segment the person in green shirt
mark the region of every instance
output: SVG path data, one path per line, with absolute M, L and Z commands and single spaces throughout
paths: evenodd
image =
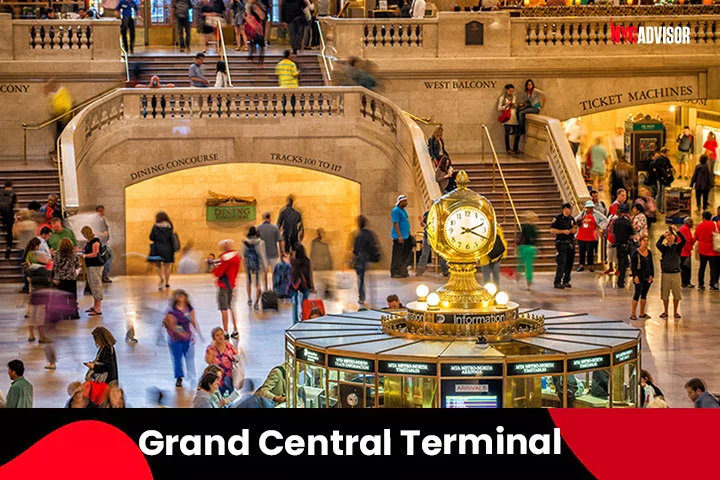
M 537 254 L 538 226 L 537 228 L 538 216 L 534 212 L 528 211 L 525 216 L 525 221 L 521 226 L 521 235 L 518 247 L 518 273 L 524 271 L 527 284 L 527 289 L 530 290 L 532 285 L 534 269 L 534 262 Z
M 64 238 L 69 238 L 73 244 L 75 248 L 78 244 L 73 231 L 63 226 L 62 219 L 58 218 L 53 218 L 51 224 L 52 232 L 47 242 L 52 251 L 56 251 L 58 249 L 60 241 Z
M 6 398 L 6 408 L 33 408 L 33 386 L 24 377 L 24 365 L 22 361 L 16 359 L 8 362 L 8 373 L 12 383 Z

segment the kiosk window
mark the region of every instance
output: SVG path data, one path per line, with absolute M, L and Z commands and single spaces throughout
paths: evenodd
M 502 408 L 502 380 L 462 379 L 464 380 L 442 380 L 441 385 L 442 393 L 441 408 Z
M 610 391 L 609 389 L 610 369 L 601 369 L 593 371 L 571 374 L 575 377 L 577 384 L 577 391 L 573 405 L 567 405 L 575 408 L 606 408 L 608 405 Z
M 326 395 L 326 383 L 325 368 L 308 364 L 301 362 L 297 362 L 295 379 L 296 383 L 296 395 L 297 407 L 306 408 L 320 408 L 325 407 Z
M 508 378 L 506 382 L 505 401 L 506 408 L 549 408 L 554 407 L 558 408 L 563 406 L 564 394 L 563 375 L 548 375 L 546 376 L 540 376 L 517 378 Z M 569 382 L 569 390 L 570 396 L 573 396 L 577 390 L 577 385 L 574 377 Z
M 383 389 L 383 398 L 382 402 L 386 408 L 435 408 L 438 384 L 435 378 L 405 376 L 385 375 L 381 380 L 381 385 Z
M 635 407 L 638 402 L 638 393 L 639 389 L 638 384 L 639 380 L 637 366 L 637 362 L 630 362 L 620 366 L 613 367 L 612 372 L 613 387 L 612 388 L 612 400 L 614 408 L 624 408 Z

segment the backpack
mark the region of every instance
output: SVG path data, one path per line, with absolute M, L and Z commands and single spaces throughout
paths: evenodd
M 13 193 L 6 190 L 3 190 L 0 194 L 0 212 L 5 213 L 11 212 L 13 205 Z
M 107 261 L 109 258 L 109 253 L 107 247 L 107 246 L 101 244 L 100 247 L 98 255 L 96 258 L 97 262 L 101 265 L 105 265 Z
M 287 262 L 280 262 L 275 267 L 273 273 L 273 289 L 279 298 L 290 298 L 290 289 L 292 266 Z
M 246 261 L 246 265 L 247 271 L 256 272 L 260 270 L 260 260 L 256 249 L 254 244 L 246 241 L 244 243 L 246 248 L 245 249 L 244 256 Z

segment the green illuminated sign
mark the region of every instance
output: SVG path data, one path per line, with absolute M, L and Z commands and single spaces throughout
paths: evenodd
M 206 206 L 206 221 L 221 222 L 255 221 L 256 217 L 256 205 L 223 205 L 219 206 Z

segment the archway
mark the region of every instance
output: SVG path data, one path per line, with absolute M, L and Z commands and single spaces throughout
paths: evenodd
M 355 229 L 355 219 L 361 210 L 360 184 L 334 175 L 297 167 L 251 163 L 230 163 L 192 168 L 159 176 L 128 186 L 125 190 L 125 228 L 127 257 L 126 274 L 146 273 L 148 267 L 141 255 L 147 255 L 149 250 L 149 236 L 157 211 L 168 212 L 183 245 L 192 240 L 194 250 L 205 256 L 211 252 L 217 252 L 217 242 L 230 237 L 238 244 L 246 235 L 249 227 L 262 222 L 262 212 L 270 211 L 274 222 L 289 193 L 295 195 L 297 208 L 301 211 L 306 231 L 305 244 L 309 249 L 319 227 L 325 230 L 324 241 L 329 244 L 331 257 L 338 266 L 348 253 L 348 233 Z M 251 197 L 257 200 L 256 218 L 240 221 L 209 221 L 206 217 L 206 203 L 209 191 L 228 196 Z

